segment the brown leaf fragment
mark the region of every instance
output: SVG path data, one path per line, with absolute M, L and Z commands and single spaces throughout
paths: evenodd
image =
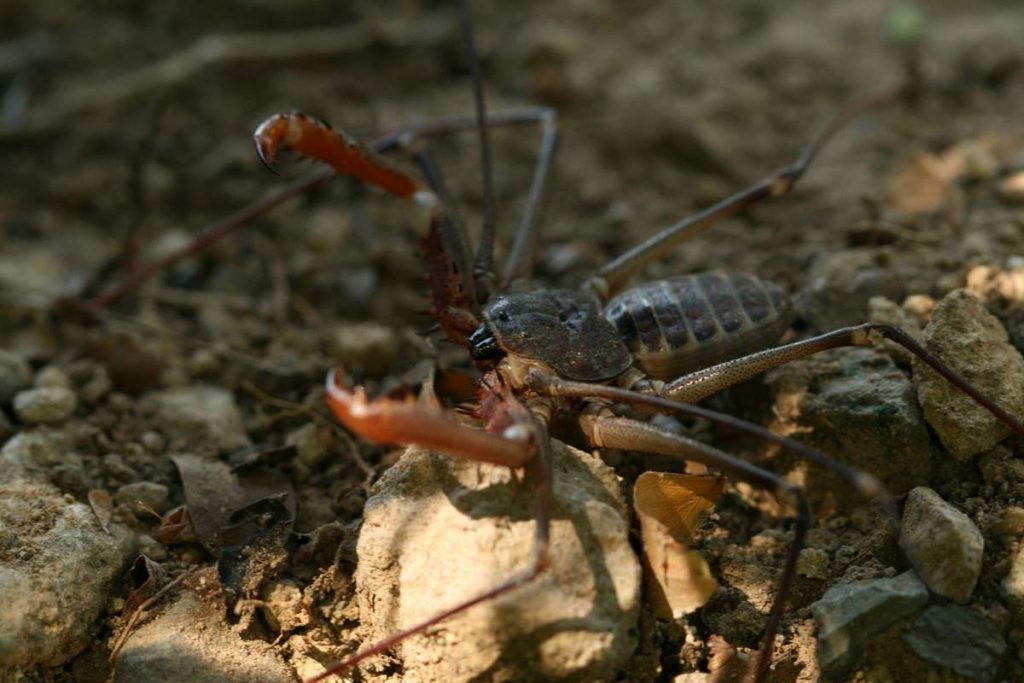
M 257 594 L 263 582 L 275 576 L 281 566 L 287 562 L 288 554 L 284 546 L 291 532 L 294 520 L 294 502 L 289 506 L 291 495 L 287 492 L 282 492 L 256 501 L 233 513 L 228 520 L 229 524 L 222 529 L 218 541 L 222 554 L 218 565 L 221 579 L 225 586 L 248 595 Z
M 161 524 L 150 533 L 154 539 L 165 545 L 169 545 L 177 543 L 188 543 L 197 541 L 197 537 L 191 522 L 187 507 L 181 506 L 161 517 Z
M 708 667 L 709 671 L 709 680 L 713 683 L 742 683 L 749 679 L 753 662 L 747 655 L 739 651 L 719 635 L 713 635 L 708 639 L 709 653 Z
M 191 454 L 178 454 L 171 457 L 178 470 L 182 480 L 190 517 L 199 541 L 209 552 L 220 560 L 218 566 L 221 578 L 225 585 L 234 590 L 244 589 L 246 596 L 255 594 L 261 582 L 273 576 L 288 556 L 283 546 L 291 532 L 295 516 L 296 497 L 288 479 L 275 469 L 258 465 L 235 468 L 225 462 Z
M 691 549 L 696 531 L 703 516 L 714 504 L 724 488 L 724 478 L 717 476 L 647 472 L 639 477 L 634 488 L 634 506 L 641 524 L 645 566 L 652 603 L 657 615 L 666 618 L 678 619 L 704 605 L 718 587 L 706 561 L 697 551 Z
M 235 470 L 228 464 L 221 461 L 191 454 L 175 454 L 171 458 L 178 470 L 182 480 L 188 512 L 199 541 L 212 554 L 219 557 L 221 553 L 220 535 L 226 527 L 237 524 L 230 519 L 236 512 L 260 500 L 282 493 L 287 493 L 287 508 L 294 513 L 294 497 L 287 479 L 276 472 L 267 468 L 258 467 Z
M 145 555 L 140 555 L 133 563 L 128 573 L 134 587 L 125 602 L 123 613 L 127 615 L 131 614 L 150 598 L 164 585 L 168 582 L 169 578 L 162 566 Z
M 109 525 L 112 519 L 114 504 L 112 497 L 105 491 L 98 489 L 90 489 L 87 494 L 87 500 L 101 527 L 105 532 L 110 533 Z

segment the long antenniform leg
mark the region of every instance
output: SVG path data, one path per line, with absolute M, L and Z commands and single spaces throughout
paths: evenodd
M 546 107 L 534 107 L 525 109 L 486 113 L 486 123 L 487 127 L 503 127 L 539 124 L 541 137 L 532 180 L 526 201 L 505 266 L 502 281 L 506 284 L 517 278 L 529 275 L 530 259 L 539 235 L 540 227 L 538 212 L 548 180 L 558 141 L 558 122 L 556 110 Z M 378 152 L 387 152 L 395 149 L 413 147 L 417 139 L 471 130 L 478 124 L 475 118 L 464 116 L 450 116 L 433 120 L 397 131 L 377 139 L 371 146 Z
M 774 601 L 771 608 L 765 631 L 765 638 L 754 671 L 754 680 L 761 680 L 770 663 L 774 639 L 779 627 L 787 598 L 795 576 L 797 560 L 810 525 L 810 510 L 801 488 L 775 474 L 700 442 L 668 432 L 653 425 L 622 417 L 585 415 L 579 422 L 585 434 L 594 446 L 658 454 L 706 464 L 714 467 L 730 477 L 744 481 L 756 487 L 772 492 L 780 503 L 791 505 L 796 511 L 793 541 L 789 549 Z
M 345 386 L 334 371 L 327 378 L 328 402 L 338 419 L 355 432 L 373 441 L 416 445 L 459 457 L 511 467 L 526 467 L 528 476 L 535 485 L 536 505 L 536 527 L 531 565 L 500 584 L 461 603 L 446 609 L 428 619 L 395 633 L 346 659 L 332 665 L 304 683 L 320 681 L 337 672 L 353 667 L 365 659 L 387 651 L 402 641 L 478 604 L 494 599 L 530 582 L 546 569 L 550 562 L 548 553 L 552 499 L 551 453 L 547 430 L 550 411 L 542 405 L 530 410 L 510 397 L 503 403 L 501 420 L 508 423 L 501 435 L 465 426 L 442 410 L 411 401 L 368 401 L 361 389 L 353 391 Z
M 513 399 L 507 406 L 511 419 L 501 435 L 462 425 L 442 410 L 411 402 L 369 401 L 361 390 L 348 390 L 332 372 L 328 378 L 328 400 L 337 417 L 356 433 L 375 441 L 412 443 L 463 457 L 516 467 L 522 464 L 537 469 L 538 520 L 533 567 L 481 595 L 400 632 L 336 665 L 314 680 L 352 666 L 366 658 L 384 651 L 409 636 L 428 628 L 454 614 L 525 584 L 548 565 L 547 548 L 551 502 L 551 478 L 546 425 L 550 409 L 542 405 L 529 410 Z M 828 467 L 848 480 L 864 495 L 880 502 L 892 517 L 896 518 L 895 505 L 883 486 L 875 477 L 832 460 L 815 449 L 738 418 L 660 397 L 609 386 L 567 381 L 535 370 L 527 379 L 528 385 L 543 397 L 602 398 L 705 418 L 740 430 L 790 450 L 801 457 Z M 770 474 L 759 474 L 758 468 L 720 452 L 702 451 L 700 446 L 693 446 L 694 459 L 713 464 L 738 477 L 755 483 L 759 481 L 788 497 L 802 514 L 799 494 L 793 499 L 789 483 L 772 480 Z M 763 654 L 759 667 L 768 665 L 774 630 L 766 638 L 767 654 Z M 784 606 L 785 595 L 780 593 L 778 611 Z M 779 616 L 769 626 L 777 630 Z M 676 442 L 672 453 L 679 454 Z
M 700 234 L 708 228 L 762 200 L 779 198 L 789 193 L 827 142 L 858 114 L 890 103 L 907 91 L 911 84 L 908 79 L 898 84 L 852 100 L 832 117 L 821 132 L 803 151 L 795 162 L 779 169 L 752 185 L 668 227 L 609 262 L 584 284 L 604 301 L 617 292 L 642 267 L 662 256 L 678 245 Z
M 830 349 L 855 346 L 871 346 L 884 338 L 900 344 L 1019 435 L 1024 436 L 1024 425 L 926 349 L 900 328 L 884 324 L 866 323 L 861 325 L 843 328 L 804 340 L 769 349 L 715 365 L 681 377 L 666 385 L 660 393 L 666 398 L 687 403 L 694 403 L 721 390 L 755 376 L 772 368 Z
M 465 426 L 440 409 L 411 402 L 369 401 L 361 390 L 349 390 L 332 371 L 327 380 L 328 400 L 337 417 L 356 433 L 374 441 L 412 443 L 462 457 L 515 467 L 524 465 L 533 469 L 538 487 L 537 527 L 533 566 L 492 589 L 398 633 L 337 664 L 310 681 L 322 680 L 325 676 L 350 667 L 459 612 L 521 586 L 536 577 L 549 563 L 547 552 L 551 503 L 551 477 L 546 426 L 550 408 L 528 409 L 513 399 L 507 404 L 511 419 L 501 435 Z M 563 380 L 536 370 L 527 377 L 527 385 L 543 397 L 600 398 L 699 417 L 738 429 L 787 449 L 804 458 L 827 467 L 849 480 L 862 494 L 879 502 L 895 520 L 896 507 L 882 484 L 872 475 L 850 468 L 805 445 L 738 418 L 656 396 L 615 387 Z M 695 443 L 688 445 L 691 459 L 712 464 L 740 478 L 771 489 L 798 508 L 798 523 L 807 528 L 802 519 L 804 504 L 799 493 L 793 493 L 791 485 L 743 461 Z M 652 431 L 642 422 L 626 431 L 630 436 L 623 446 L 635 450 L 640 442 L 653 452 L 680 455 L 681 441 L 658 441 L 658 430 Z M 787 560 L 786 577 L 777 598 L 757 670 L 763 672 L 770 661 L 771 649 L 791 579 L 793 560 Z M 625 423 L 614 422 L 599 437 L 607 445 L 618 443 L 616 435 Z M 803 542 L 802 530 L 794 541 Z M 643 433 L 645 441 L 636 441 Z
M 329 165 L 312 172 L 240 210 L 203 228 L 191 242 L 157 261 L 146 265 L 132 273 L 114 287 L 84 304 L 83 311 L 97 313 L 116 303 L 147 282 L 181 261 L 199 254 L 207 248 L 272 209 L 345 171 Z M 532 183 L 505 274 L 506 281 L 523 273 L 524 263 L 536 239 L 537 213 L 547 181 L 557 142 L 557 118 L 554 110 L 544 107 L 488 113 L 486 121 L 487 126 L 518 126 L 537 123 L 541 128 L 541 139 Z M 417 139 L 472 130 L 477 124 L 473 117 L 451 116 L 405 127 L 372 140 L 364 148 L 376 154 L 369 160 L 374 163 L 379 154 L 412 145 Z M 345 138 L 335 135 L 335 140 L 325 137 L 319 141 L 328 148 L 337 146 L 345 150 Z M 305 128 L 320 124 L 305 116 L 308 122 L 298 124 Z M 319 155 L 309 155 L 325 162 Z M 395 171 L 390 163 L 385 162 L 386 166 Z M 265 124 L 278 118 L 273 116 Z
M 483 182 L 483 210 L 481 235 L 474 262 L 474 271 L 473 276 L 477 281 L 478 288 L 486 290 L 491 285 L 487 281 L 491 276 L 493 269 L 494 246 L 496 227 L 496 217 L 495 196 L 489 131 L 486 122 L 486 107 L 480 61 L 477 51 L 468 0 L 460 0 L 460 22 L 464 48 L 471 68 L 473 91 L 480 145 L 482 178 Z
M 770 368 L 828 349 L 846 346 L 868 346 L 883 338 L 898 342 L 1019 435 L 1024 435 L 1024 425 L 929 352 L 903 331 L 893 326 L 870 323 L 843 329 L 727 362 L 680 378 L 665 387 L 660 397 L 617 387 L 568 381 L 535 371 L 526 379 L 529 386 L 544 395 L 589 399 L 600 398 L 660 410 L 667 410 L 702 418 L 743 430 L 792 449 L 810 461 L 828 468 L 849 481 L 865 495 L 878 497 L 895 517 L 895 506 L 881 484 L 872 476 L 849 467 L 817 451 L 731 417 L 684 402 L 699 400 L 726 387 L 754 376 Z M 688 458 L 720 467 L 726 473 L 762 487 L 774 486 L 776 491 L 791 494 L 789 490 L 753 471 L 760 469 L 719 452 L 645 424 L 615 418 L 583 428 L 596 443 L 626 449 L 674 455 L 686 452 Z M 788 558 L 755 672 L 755 680 L 760 681 L 770 662 L 770 652 L 784 602 L 792 580 L 792 567 L 802 536 L 798 536 Z M 707 459 L 714 456 L 718 462 Z
M 603 444 L 626 449 L 678 456 L 719 467 L 726 473 L 772 491 L 797 509 L 797 529 L 793 546 L 790 550 L 766 629 L 764 640 L 755 670 L 754 681 L 761 681 L 770 663 L 773 645 L 795 569 L 795 565 L 809 521 L 809 512 L 801 492 L 795 493 L 791 484 L 750 464 L 703 444 L 673 435 L 647 424 L 621 418 L 613 418 L 606 421 L 583 425 L 583 430 Z M 587 400 L 597 398 L 701 418 L 745 432 L 785 448 L 810 461 L 828 468 L 846 479 L 863 495 L 880 503 L 894 521 L 898 518 L 896 506 L 883 484 L 872 475 L 847 466 L 808 446 L 741 419 L 697 406 L 617 387 L 565 380 L 540 371 L 532 371 L 527 378 L 527 384 L 541 395 Z
M 753 681 L 762 681 L 770 663 L 774 642 L 794 575 L 796 563 L 811 518 L 804 496 L 799 488 L 779 477 L 709 446 L 665 432 L 651 425 L 623 418 L 609 418 L 583 427 L 590 437 L 607 446 L 681 457 L 717 467 L 730 475 L 774 492 L 779 499 L 793 505 L 797 511 L 794 541 L 790 549 L 765 631 L 764 639 L 754 672 Z M 804 444 L 776 434 L 754 424 L 732 416 L 692 405 L 616 387 L 564 380 L 535 370 L 527 378 L 528 385 L 542 395 L 577 398 L 583 400 L 598 398 L 701 418 L 745 432 L 787 449 L 810 461 L 828 468 L 846 479 L 862 494 L 879 502 L 894 521 L 898 519 L 896 506 L 883 484 L 872 475 L 849 467 Z

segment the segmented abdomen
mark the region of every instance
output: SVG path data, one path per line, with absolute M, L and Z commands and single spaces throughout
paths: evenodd
M 717 272 L 709 272 L 651 282 L 626 291 L 611 300 L 604 310 L 604 315 L 616 328 L 633 355 L 636 363 L 644 372 L 658 379 L 673 379 L 683 374 L 768 347 L 778 341 L 790 324 L 790 304 L 777 285 L 749 274 Z

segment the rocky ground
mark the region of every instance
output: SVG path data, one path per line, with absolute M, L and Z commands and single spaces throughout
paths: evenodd
M 472 107 L 456 12 L 446 3 L 295 2 L 107 3 L 93 7 L 17 0 L 0 5 L 0 241 L 0 669 L 0 680 L 294 681 L 392 631 L 509 576 L 528 563 L 533 526 L 529 483 L 509 471 L 361 442 L 335 423 L 323 406 L 325 369 L 341 364 L 374 393 L 418 386 L 433 376 L 447 395 L 458 395 L 469 367 L 463 351 L 418 333 L 430 326 L 413 214 L 394 201 L 340 179 L 281 206 L 96 315 L 82 316 L 80 303 L 111 287 L 135 264 L 173 252 L 201 228 L 310 171 L 283 163 L 283 179 L 265 172 L 253 155 L 248 133 L 271 112 L 299 108 L 362 137 Z M 792 196 L 732 218 L 647 270 L 646 279 L 711 268 L 749 271 L 777 281 L 795 300 L 794 339 L 869 319 L 902 325 L 1015 416 L 1024 416 L 1024 64 L 1017 2 L 990 0 L 961 9 L 933 0 L 895 11 L 884 2 L 774 4 L 744 0 L 711 10 L 694 3 L 473 3 L 492 108 L 545 104 L 558 109 L 563 137 L 544 209 L 545 236 L 533 271 L 541 284 L 571 285 L 637 240 L 786 163 L 844 100 L 899 77 L 899 48 L 917 36 L 923 77 L 916 97 L 859 119 L 830 144 Z M 661 424 L 763 464 L 804 486 L 815 514 L 782 628 L 770 680 L 1018 680 L 1024 678 L 1024 442 L 896 346 L 834 351 L 792 364 L 708 400 L 707 406 L 753 420 L 881 477 L 896 498 L 898 521 L 856 495 L 846 482 L 754 440 L 689 421 L 658 417 Z M 695 536 L 718 586 L 706 605 L 680 620 L 657 617 L 643 593 L 631 485 L 642 470 L 677 466 L 621 451 L 591 455 L 577 430 L 558 425 L 553 568 L 548 578 L 450 622 L 361 668 L 359 680 L 736 680 L 758 645 L 792 533 L 789 509 L 742 482 L 730 482 Z M 494 133 L 498 216 L 503 236 L 511 232 L 526 197 L 538 136 L 528 126 Z M 475 226 L 482 199 L 474 138 L 439 138 L 435 147 L 450 186 Z

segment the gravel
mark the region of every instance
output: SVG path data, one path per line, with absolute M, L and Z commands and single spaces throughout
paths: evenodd
M 13 399 L 14 395 L 31 384 L 32 380 L 32 373 L 30 365 L 22 355 L 5 349 L 0 349 L 0 405 L 7 405 Z
M 957 605 L 931 605 L 921 614 L 904 637 L 905 641 L 918 656 L 935 665 L 951 670 L 968 679 L 985 683 L 996 680 L 1001 658 L 1007 647 L 1006 642 L 995 624 L 975 610 Z
M 984 540 L 980 531 L 968 517 L 945 501 L 934 491 L 925 487 L 918 487 L 911 491 L 907 498 L 900 535 L 900 545 L 930 590 L 961 604 L 969 601 L 981 571 L 984 547 Z
M 923 334 L 924 345 L 984 394 L 994 400 L 1012 415 L 1024 415 L 1024 358 L 1009 342 L 1007 332 L 997 318 L 987 312 L 979 300 L 964 290 L 955 290 L 939 301 Z M 1010 434 L 1010 429 L 979 405 L 921 362 L 915 360 L 913 365 L 918 397 L 928 423 L 934 428 L 943 444 L 956 459 L 964 460 L 990 449 Z
M 172 446 L 180 448 L 190 447 L 206 451 L 213 450 L 220 453 L 228 453 L 245 447 L 251 444 L 243 424 L 240 411 L 231 392 L 218 386 L 193 385 L 152 392 L 143 399 L 153 407 L 163 435 L 172 442 Z
M 824 675 L 839 676 L 861 655 L 870 641 L 900 620 L 912 615 L 924 607 L 928 599 L 928 590 L 911 570 L 895 577 L 871 580 L 836 586 L 828 590 L 822 598 L 811 606 L 811 611 L 818 626 L 818 661 Z
M 55 424 L 67 420 L 74 412 L 78 404 L 76 395 L 68 388 L 57 386 L 51 386 L 25 390 L 17 393 L 14 397 L 13 404 L 15 414 L 20 421 L 30 424 Z

